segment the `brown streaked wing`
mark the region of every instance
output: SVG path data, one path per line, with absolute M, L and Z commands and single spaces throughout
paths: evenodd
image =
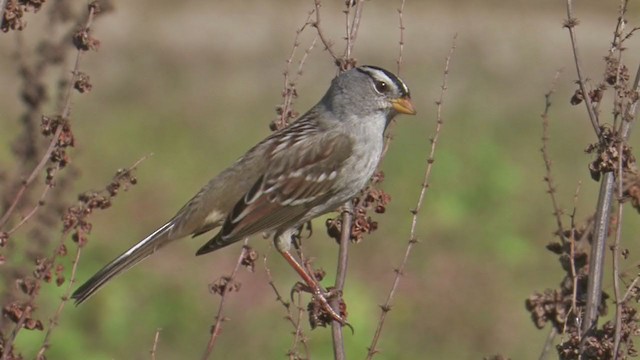
M 259 179 L 254 186 L 236 205 L 226 220 L 219 236 L 223 242 L 228 243 L 258 232 L 293 225 L 303 217 L 309 209 L 325 202 L 333 195 L 337 172 L 345 160 L 352 154 L 352 142 L 348 136 L 335 133 L 316 137 L 311 137 L 304 141 L 293 138 L 287 147 L 273 154 L 268 168 L 264 176 Z

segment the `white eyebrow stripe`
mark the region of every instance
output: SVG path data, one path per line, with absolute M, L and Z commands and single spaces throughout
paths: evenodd
M 393 74 L 386 71 L 386 70 L 379 68 L 365 65 L 358 68 L 364 72 L 368 73 L 372 77 L 381 80 L 385 81 L 390 84 L 394 84 L 396 87 L 400 87 L 404 94 L 409 94 L 410 92 L 406 84 L 399 78 Z

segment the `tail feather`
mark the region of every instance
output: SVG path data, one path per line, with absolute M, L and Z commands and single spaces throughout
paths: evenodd
M 222 230 L 217 235 L 202 246 L 196 253 L 197 256 L 209 253 L 224 247 L 231 244 L 236 241 L 236 239 L 230 240 L 232 241 L 227 240 L 223 240 L 222 235 Z
M 169 242 L 171 231 L 174 225 L 169 222 L 148 236 L 105 266 L 77 289 L 71 296 L 75 301 L 76 306 L 80 304 L 86 300 L 96 292 L 110 280 L 119 274 L 132 267 L 152 254 L 158 249 Z

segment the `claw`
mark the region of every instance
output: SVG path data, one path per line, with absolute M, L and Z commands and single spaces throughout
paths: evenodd
M 298 293 L 303 292 L 312 293 L 312 289 L 307 285 L 301 282 L 297 282 L 294 285 L 291 289 L 290 294 L 290 298 L 291 302 L 294 302 L 294 295 Z
M 327 299 L 324 295 L 319 295 L 315 294 L 311 302 L 308 304 L 307 309 L 309 317 L 309 320 L 312 330 L 319 326 L 325 327 L 335 321 L 339 323 L 343 326 L 347 325 L 352 329 L 351 325 L 348 324 L 345 319 L 346 314 L 345 310 L 344 302 L 340 301 L 339 308 L 340 306 L 339 312 L 332 308 Z
M 345 320 L 346 314 L 343 316 L 334 310 L 329 303 L 327 299 L 328 298 L 342 295 L 334 291 L 326 292 L 319 284 L 298 262 L 288 251 L 278 248 L 281 254 L 303 279 L 304 283 L 297 283 L 292 289 L 290 295 L 293 302 L 293 296 L 296 292 L 303 291 L 311 293 L 315 301 L 310 304 L 310 322 L 313 329 L 318 325 L 325 326 L 332 321 L 336 321 L 343 326 L 348 326 L 354 332 L 353 327 Z M 329 319 L 324 319 L 324 315 Z

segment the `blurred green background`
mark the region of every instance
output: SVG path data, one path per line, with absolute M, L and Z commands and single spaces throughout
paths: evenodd
M 535 329 L 523 304 L 531 292 L 556 287 L 563 275 L 555 257 L 544 248 L 556 230 L 539 150 L 544 99 L 557 70 L 562 69 L 551 111 L 551 152 L 561 205 L 571 210 L 576 187 L 582 182 L 577 208 L 577 219 L 588 217 L 595 207 L 598 184 L 590 180 L 587 165 L 591 158 L 582 151 L 594 137 L 583 106 L 569 106 L 576 76 L 567 31 L 561 27 L 566 12 L 562 1 L 408 1 L 404 12 L 405 42 L 401 75 L 411 89 L 418 116 L 398 118 L 391 147 L 383 166 L 387 176 L 383 186 L 393 199 L 384 216 L 378 216 L 379 230 L 360 244 L 352 246 L 345 298 L 355 333 L 344 336 L 348 359 L 364 358 L 385 298 L 408 241 L 412 209 L 418 195 L 435 122 L 443 65 L 454 35 L 458 34 L 444 107 L 444 126 L 424 210 L 420 213 L 417 234 L 421 241 L 414 249 L 380 342 L 378 359 L 477 359 L 499 353 L 518 359 L 537 359 L 548 331 Z M 295 32 L 303 23 L 313 1 L 196 1 L 180 2 L 140 0 L 116 3 L 116 11 L 98 19 L 92 29 L 103 44 L 98 52 L 87 53 L 80 68 L 91 76 L 93 92 L 75 97 L 72 115 L 77 145 L 71 156 L 82 173 L 68 199 L 71 204 L 77 192 L 104 187 L 117 168 L 129 166 L 142 156 L 153 153 L 138 169 L 139 185 L 117 198 L 111 210 L 94 215 L 90 244 L 84 249 L 77 280 L 82 282 L 117 255 L 165 221 L 208 180 L 264 136 L 280 102 L 285 62 L 292 48 Z M 204 257 L 194 257 L 195 251 L 208 237 L 173 244 L 112 283 L 81 307 L 66 306 L 48 355 L 50 359 L 148 359 L 156 328 L 161 328 L 158 359 L 199 358 L 205 347 L 220 297 L 208 294 L 207 283 L 231 271 L 241 247 L 237 244 Z M 241 291 L 230 296 L 225 313 L 228 318 L 214 352 L 215 359 L 283 359 L 292 341 L 290 325 L 268 284 L 261 257 L 255 273 L 240 270 Z M 396 70 L 399 37 L 397 1 L 367 1 L 355 49 L 357 61 Z M 579 44 L 588 76 L 598 82 L 617 17 L 617 2 L 578 1 L 577 6 Z M 11 34 L 0 37 L 2 56 L 0 103 L 3 129 L 0 140 L 9 144 L 20 127 L 16 120 L 21 112 L 15 84 L 19 82 L 9 55 L 15 45 Z M 299 83 L 296 110 L 303 112 L 322 96 L 336 70 L 319 43 L 310 55 Z M 315 236 L 304 245 L 333 281 L 337 245 L 324 237 L 323 220 L 315 220 Z M 344 25 L 343 1 L 323 1 L 324 31 L 341 51 Z M 332 358 L 329 329 L 310 330 L 304 323 L 313 359 Z M 286 294 L 297 277 L 271 250 L 267 260 L 279 290 Z M 625 224 L 624 246 L 633 248 L 624 268 L 633 272 L 638 224 L 631 210 Z M 39 347 L 43 333 L 22 331 L 17 343 L 20 348 Z M 630 39 L 626 56 L 632 70 L 640 56 L 637 38 Z M 250 243 L 262 255 L 268 252 L 268 242 L 256 236 Z M 314 31 L 304 31 L 298 55 L 310 44 Z M 2 166 L 11 166 L 10 153 L 5 145 L 0 156 Z M 42 297 L 40 311 L 45 319 L 57 303 L 46 304 Z M 62 290 L 47 286 L 49 300 L 59 296 Z M 638 5 L 633 3 L 631 21 L 637 19 Z M 601 113 L 610 114 L 609 100 Z M 37 15 L 29 26 L 37 26 Z

